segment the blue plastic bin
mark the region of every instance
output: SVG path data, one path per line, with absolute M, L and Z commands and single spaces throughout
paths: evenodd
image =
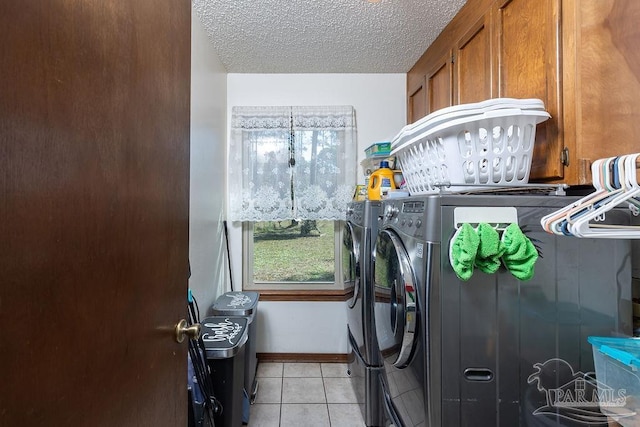
M 634 338 L 622 338 L 600 337 L 590 336 L 587 341 L 592 344 L 600 410 L 604 414 L 612 418 L 620 424 L 627 427 L 640 425 L 640 339 Z

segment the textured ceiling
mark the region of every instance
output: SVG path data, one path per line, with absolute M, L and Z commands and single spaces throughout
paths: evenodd
M 358 0 L 193 0 L 194 9 L 202 22 L 221 61 L 229 73 L 404 73 L 408 71 L 467 0 L 382 0 L 375 2 Z

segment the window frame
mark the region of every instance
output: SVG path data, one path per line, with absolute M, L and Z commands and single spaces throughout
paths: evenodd
M 273 282 L 267 283 L 261 282 L 255 283 L 253 280 L 253 261 L 254 257 L 253 248 L 253 222 L 247 221 L 242 222 L 242 253 L 243 289 L 254 291 L 271 291 L 275 294 L 283 296 L 310 295 L 333 297 L 339 295 L 342 301 L 345 289 L 343 278 L 342 263 L 342 242 L 344 230 L 344 221 L 340 220 L 334 220 L 334 253 L 335 279 L 333 283 L 305 282 Z M 327 298 L 322 298 L 319 300 L 327 300 Z

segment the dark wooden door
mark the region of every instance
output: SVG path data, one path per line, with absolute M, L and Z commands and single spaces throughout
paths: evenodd
M 186 426 L 186 342 L 178 345 L 172 338 L 174 325 L 185 313 L 188 271 L 188 235 L 190 40 L 191 3 L 187 0 L 118 0 L 108 1 L 52 0 L 1 1 L 0 7 L 0 348 L 0 426 Z

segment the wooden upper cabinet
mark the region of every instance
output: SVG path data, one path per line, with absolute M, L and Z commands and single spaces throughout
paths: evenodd
M 427 115 L 426 91 L 427 93 L 424 74 L 416 83 L 411 86 L 408 86 L 407 108 L 408 122 L 412 123 L 421 118 Z
M 543 100 L 546 109 L 553 117 L 537 126 L 530 181 L 555 180 L 563 178 L 564 168 L 562 161 L 562 152 L 564 147 L 562 135 L 559 131 L 562 120 L 562 109 L 559 95 L 561 90 L 559 76 L 560 32 L 560 0 L 497 0 L 494 11 L 495 33 L 496 71 L 499 97 L 526 98 L 537 98 Z
M 431 64 L 431 68 L 427 70 L 426 78 L 427 96 L 427 114 L 452 105 L 453 92 L 452 83 L 452 76 L 453 72 L 452 61 L 452 55 L 450 51 L 439 57 Z
M 408 123 L 412 123 L 430 113 L 443 108 L 463 102 L 479 101 L 491 97 L 492 90 L 491 81 L 491 31 L 489 23 L 490 13 L 490 5 L 496 0 L 468 0 L 458 13 L 407 74 Z
M 486 12 L 457 43 L 454 53 L 454 104 L 460 104 L 478 102 L 492 98 L 492 67 L 491 44 L 491 14 Z
M 453 94 L 452 89 L 452 76 L 453 72 L 452 63 L 452 52 L 449 50 L 444 54 L 426 57 L 427 60 L 420 62 L 408 73 L 407 82 L 407 119 L 408 123 L 412 123 L 432 112 L 445 107 L 452 105 Z
M 563 95 L 566 121 L 565 126 L 565 140 L 570 154 L 567 181 L 574 183 L 591 184 L 590 164 L 596 159 L 640 152 L 640 51 L 637 47 L 640 43 L 640 1 L 630 0 L 563 0 L 563 31 L 565 50 L 563 61 Z
M 591 184 L 590 166 L 595 159 L 640 152 L 640 49 L 640 0 L 469 0 L 408 73 L 408 98 L 413 98 L 413 113 L 409 112 L 409 123 L 442 107 L 499 97 L 536 98 L 542 99 L 552 118 L 537 126 L 530 180 L 534 182 L 564 182 L 572 185 Z
M 429 64 L 425 61 L 426 57 L 422 57 L 407 74 L 407 123 L 412 123 L 421 118 L 427 115 L 427 94 L 426 71 Z

